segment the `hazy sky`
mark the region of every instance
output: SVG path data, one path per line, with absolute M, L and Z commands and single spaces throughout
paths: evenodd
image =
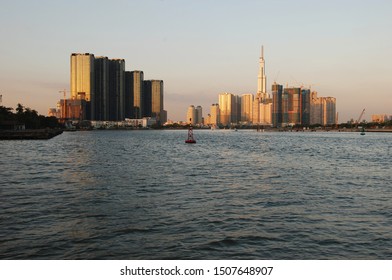
M 230 92 L 234 94 L 255 93 L 257 89 L 257 77 L 260 46 L 264 44 L 268 93 L 274 81 L 288 86 L 310 85 L 319 95 L 336 97 L 340 123 L 352 118 L 357 119 L 363 108 L 366 108 L 365 119 L 370 120 L 371 114 L 383 113 L 392 114 L 392 96 L 390 92 L 392 77 L 392 0 L 351 1 L 345 0 L 314 1 L 308 0 L 287 1 L 283 0 L 191 1 L 182 0 L 92 1 L 72 1 L 38 0 L 34 1 L 0 0 L 0 92 L 3 96 L 3 105 L 15 108 L 18 102 L 46 115 L 49 107 L 54 107 L 62 95 L 58 91 L 65 88 L 69 91 L 70 54 L 74 52 L 89 52 L 99 56 L 104 55 L 110 58 L 125 58 L 127 70 L 143 70 L 145 79 L 164 79 L 164 106 L 171 120 L 185 120 L 188 105 L 203 106 L 203 115 L 209 113 L 211 103 L 217 103 L 219 92 Z

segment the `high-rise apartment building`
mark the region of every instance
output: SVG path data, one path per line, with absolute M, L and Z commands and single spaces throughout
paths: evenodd
M 220 112 L 219 105 L 217 104 L 212 104 L 210 108 L 210 122 L 209 124 L 216 126 L 220 124 Z
M 332 97 L 324 97 L 324 108 L 325 116 L 323 125 L 335 125 L 336 123 L 336 98 Z
M 291 125 L 300 125 L 301 123 L 300 113 L 301 111 L 301 89 L 299 88 L 285 88 L 283 94 L 287 96 L 287 114 L 288 118 L 287 122 Z
M 106 57 L 95 57 L 94 64 L 94 86 L 95 90 L 94 95 L 94 100 L 92 105 L 94 108 L 93 113 L 92 120 L 109 120 L 109 59 Z
M 270 126 L 272 123 L 272 102 L 264 102 L 259 104 L 259 124 L 264 125 Z
M 187 112 L 187 116 L 186 121 L 188 124 L 195 125 L 196 123 L 196 110 L 194 106 L 195 105 L 190 105 L 188 108 Z
M 152 115 L 152 80 L 145 80 L 144 82 L 143 80 L 142 99 L 142 108 L 141 106 L 142 117 L 151 117 Z
M 310 123 L 313 124 L 317 124 L 321 125 L 323 122 L 322 99 L 317 96 L 317 92 L 311 92 L 311 104 Z
M 253 113 L 252 115 L 253 109 L 253 104 L 254 98 L 253 94 L 242 94 L 241 97 L 241 122 L 245 122 L 248 123 L 252 122 L 252 121 Z
M 241 120 L 241 96 L 235 95 L 233 95 L 233 100 L 231 118 L 231 123 L 236 124 L 240 122 Z
M 87 104 L 84 114 L 86 114 L 86 118 L 90 119 L 95 116 L 94 111 L 94 105 L 91 106 L 91 102 L 94 104 L 94 55 L 89 53 L 80 54 L 78 53 L 72 53 L 70 59 L 71 69 L 70 77 L 71 99 L 81 99 L 86 100 Z
M 110 59 L 109 62 L 109 120 L 113 121 L 117 121 L 124 120 L 124 113 L 125 109 L 124 105 L 124 86 L 125 78 L 124 80 L 125 70 L 125 59 Z
M 232 122 L 232 115 L 233 109 L 236 105 L 234 101 L 234 95 L 226 92 L 227 93 L 223 93 L 219 94 L 219 99 L 220 119 L 220 123 L 225 126 L 230 125 Z
M 151 117 L 155 117 L 156 118 L 158 122 L 164 122 L 167 120 L 162 119 L 163 107 L 163 94 L 164 88 L 163 81 L 161 80 L 151 80 Z
M 201 106 L 197 106 L 195 110 L 196 110 L 196 124 L 203 124 L 203 119 L 202 108 Z
M 125 90 L 124 97 L 125 95 L 124 104 L 125 108 L 124 109 L 124 117 L 126 118 L 133 119 L 134 117 L 134 102 L 133 83 L 133 73 L 129 71 L 125 71 L 124 76 L 124 92 Z
M 272 123 L 274 127 L 278 127 L 282 126 L 283 121 L 282 116 L 283 118 L 283 86 L 275 82 L 272 86 L 272 96 L 273 100 L 272 113 Z
M 317 97 L 317 92 L 311 92 L 311 107 L 310 120 L 310 124 L 317 124 L 325 126 L 326 125 L 332 125 L 336 124 L 336 98 L 332 97 Z
M 132 77 L 131 81 L 132 83 L 131 87 L 132 87 L 134 110 L 134 118 L 139 119 L 143 117 L 144 116 L 151 116 L 151 109 L 148 110 L 148 112 L 143 112 L 143 108 L 144 104 L 151 104 L 149 100 L 144 101 L 145 97 L 144 86 L 145 85 L 144 80 L 144 75 L 143 71 L 131 71 L 131 75 Z
M 310 89 L 301 89 L 301 109 L 300 107 L 301 112 L 300 113 L 301 123 L 303 126 L 307 126 L 310 125 L 310 121 L 311 103 L 311 93 Z

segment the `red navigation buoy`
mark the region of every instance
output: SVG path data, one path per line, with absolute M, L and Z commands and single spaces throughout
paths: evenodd
M 196 143 L 196 141 L 193 136 L 193 129 L 191 125 L 190 124 L 188 131 L 188 137 L 185 141 L 185 143 L 189 143 L 192 144 Z

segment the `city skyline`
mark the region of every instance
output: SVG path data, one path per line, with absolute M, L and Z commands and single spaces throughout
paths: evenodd
M 17 2 L 10 1 L 2 4 L 3 8 L 0 13 L 2 43 L 0 47 L 3 62 L 0 66 L 0 92 L 3 106 L 15 107 L 19 102 L 44 114 L 62 97 L 59 91 L 65 88 L 69 93 L 69 53 L 80 52 L 103 53 L 111 57 L 120 57 L 126 59 L 129 70 L 141 69 L 148 74 L 144 79 L 161 79 L 165 81 L 165 108 L 168 112 L 168 119 L 183 120 L 189 105 L 202 106 L 206 114 L 220 92 L 230 92 L 240 95 L 247 93 L 255 94 L 257 90 L 258 57 L 260 53 L 260 46 L 264 44 L 264 52 L 268 53 L 268 64 L 265 70 L 268 78 L 266 87 L 269 94 L 274 81 L 285 86 L 310 86 L 322 96 L 334 96 L 338 101 L 339 122 L 357 119 L 363 108 L 367 108 L 365 118 L 368 122 L 372 114 L 391 114 L 392 98 L 388 92 L 388 81 L 391 70 L 392 55 L 390 51 L 392 40 L 388 34 L 392 21 L 388 14 L 392 4 L 387 1 L 331 1 L 314 5 L 313 1 L 272 1 L 225 1 L 223 7 L 219 1 L 212 3 L 204 1 L 117 1 L 113 3 L 60 1 L 55 3 L 49 1 Z M 107 14 L 109 20 L 101 21 L 100 17 Z M 145 21 L 144 15 L 152 15 Z M 89 8 L 89 13 L 82 13 Z

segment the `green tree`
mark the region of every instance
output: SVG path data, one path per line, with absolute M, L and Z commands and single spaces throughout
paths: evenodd
M 13 108 L 9 107 L 0 106 L 0 121 L 7 121 L 14 120 L 15 118 L 13 111 Z

